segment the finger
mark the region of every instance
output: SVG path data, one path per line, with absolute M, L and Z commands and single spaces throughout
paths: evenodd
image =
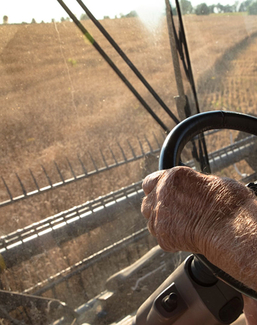
M 155 237 L 156 237 L 155 224 L 155 219 L 154 215 L 150 215 L 150 217 L 148 221 L 148 224 L 147 224 L 149 232 Z
M 144 191 L 145 195 L 147 195 L 154 189 L 157 184 L 157 183 L 161 176 L 164 172 L 165 171 L 157 171 L 147 176 L 143 181 L 142 187 Z
M 153 209 L 154 205 L 154 198 L 151 192 L 150 194 L 143 199 L 141 206 L 141 212 L 143 216 L 147 219 L 149 219 Z

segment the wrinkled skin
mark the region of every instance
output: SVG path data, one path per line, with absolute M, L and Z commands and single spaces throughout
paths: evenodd
M 176 167 L 169 170 L 156 172 L 146 177 L 143 183 L 143 189 L 146 195 L 142 204 L 142 213 L 148 220 L 149 231 L 157 238 L 159 244 L 164 250 L 173 252 L 178 251 L 186 251 L 203 254 L 213 263 L 238 280 L 257 291 L 257 266 L 252 261 L 257 259 L 257 205 L 255 197 L 251 191 L 243 185 L 231 179 L 224 179 L 214 176 L 201 174 L 187 167 Z M 245 297 L 245 313 L 249 325 L 257 324 L 257 302 Z

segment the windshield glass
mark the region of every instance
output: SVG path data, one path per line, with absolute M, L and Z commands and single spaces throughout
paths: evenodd
M 207 0 L 205 4 L 198 1 L 180 1 L 181 17 L 174 2 L 151 0 L 129 1 L 43 1 L 39 2 L 10 0 L 0 4 L 2 19 L 0 27 L 0 112 L 1 116 L 0 195 L 0 233 L 1 303 L 0 314 L 3 324 L 49 324 L 53 323 L 84 324 L 125 324 L 124 319 L 130 319 L 139 307 L 174 269 L 187 253 L 173 254 L 160 250 L 155 239 L 148 233 L 147 224 L 140 211 L 143 194 L 141 187 L 143 177 L 158 169 L 159 151 L 166 136 L 178 122 L 191 115 L 212 110 L 223 110 L 256 115 L 256 56 L 257 46 L 256 1 L 228 1 L 223 5 Z M 248 134 L 230 130 L 220 131 L 214 130 L 204 134 L 203 146 L 210 162 L 216 157 L 222 163 L 211 166 L 211 173 L 232 178 L 245 182 L 256 180 L 255 139 Z M 182 162 L 201 171 L 201 149 L 197 143 L 198 161 L 192 153 L 192 142 L 182 152 Z

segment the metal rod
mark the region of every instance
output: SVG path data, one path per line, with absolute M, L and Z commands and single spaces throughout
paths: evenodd
M 50 178 L 47 173 L 46 170 L 42 164 L 41 166 L 47 179 L 50 186 L 52 187 L 52 183 Z
M 116 164 L 118 164 L 118 163 L 114 154 L 111 148 L 109 146 L 109 149 Z
M 98 171 L 98 168 L 91 154 L 89 153 L 90 158 L 93 164 L 96 171 Z
M 118 141 L 117 143 L 121 151 L 125 161 L 127 162 L 127 158 L 120 144 L 119 143 Z
M 56 162 L 54 161 L 55 166 L 60 177 L 62 182 L 64 183 L 65 182 L 62 174 Z
M 168 133 L 169 129 L 155 113 L 151 108 L 136 90 L 128 80 L 122 73 L 109 57 L 94 39 L 91 34 L 87 31 L 83 24 L 82 24 L 65 4 L 62 0 L 57 0 L 76 25 L 90 42 L 98 52 L 114 71 L 129 89 L 140 102 L 148 112 L 155 120 L 164 130 L 164 131 Z
M 66 156 L 66 159 L 68 163 L 69 167 L 74 178 L 75 180 L 77 178 L 75 173 L 70 162 L 68 158 Z
M 183 22 L 180 8 L 178 0 L 176 0 L 176 4 L 178 16 L 179 23 L 180 29 L 180 35 L 182 38 L 182 43 L 184 46 L 184 52 L 186 57 L 187 69 L 187 76 L 191 85 L 195 101 L 197 112 L 198 113 L 200 113 L 199 104 L 193 75 L 190 57 L 189 54 L 187 43 L 185 34 Z
M 32 173 L 31 169 L 29 169 L 31 176 L 35 184 L 38 191 L 40 191 L 40 189 L 35 177 L 34 176 L 33 171 Z
M 150 151 L 153 151 L 153 148 L 152 148 L 150 143 L 147 137 L 146 136 L 145 134 L 144 137 L 149 147 Z
M 132 146 L 129 141 L 128 139 L 127 142 L 131 150 L 132 154 L 135 159 L 136 155 Z
M 16 172 L 15 174 L 18 180 L 21 187 L 22 191 L 25 197 L 27 194 L 26 190 L 20 178 Z
M 107 163 L 103 153 L 101 149 L 100 151 L 102 158 L 103 161 L 107 169 L 109 169 L 109 167 Z
M 153 135 L 159 149 L 160 147 L 161 149 L 161 146 L 158 141 L 158 140 L 154 132 L 153 131 Z
M 142 144 L 139 138 L 138 139 L 138 140 L 141 150 L 143 157 L 145 154 L 145 152 L 144 152 Z
M 94 16 L 86 6 L 81 0 L 77 0 L 77 1 L 86 13 L 87 15 L 101 32 L 121 57 L 144 85 L 156 100 L 173 120 L 176 124 L 180 123 L 176 116 L 172 113 L 168 107 L 152 87 L 136 67 L 119 46 L 103 26 Z
M 179 64 L 178 54 L 179 52 L 184 69 L 192 90 L 196 107 L 196 113 L 200 112 L 199 108 L 199 104 L 196 91 L 191 64 L 183 23 L 180 7 L 178 0 L 176 0 L 176 5 L 179 23 L 179 33 L 180 37 L 178 38 L 173 18 L 172 9 L 169 0 L 165 0 L 166 6 L 166 13 L 169 35 L 174 68 L 175 75 L 179 96 L 177 99 L 177 107 L 179 115 L 182 119 L 194 113 L 190 110 L 188 100 L 184 93 L 184 89 L 181 72 Z M 196 159 L 200 160 L 202 167 L 202 171 L 209 173 L 211 173 L 210 165 L 208 159 L 208 154 L 205 139 L 203 134 L 199 134 L 198 139 L 202 143 L 203 149 L 199 157 L 193 140 L 192 139 L 193 151 Z M 184 52 L 186 57 L 186 62 L 184 56 Z M 203 152 L 204 152 L 205 156 L 203 156 Z
M 181 97 L 185 96 L 184 89 L 180 67 L 177 50 L 176 49 L 176 44 L 174 32 L 172 22 L 172 11 L 171 6 L 169 0 L 165 0 L 166 6 L 166 13 L 168 29 L 170 44 L 174 69 L 175 78 L 177 86 L 178 93 L 180 97 Z
M 176 0 L 176 4 L 178 15 L 180 30 L 180 35 L 182 39 L 181 41 L 184 47 L 184 52 L 186 57 L 187 69 L 185 68 L 186 73 L 192 90 L 195 102 L 196 108 L 197 113 L 200 113 L 199 103 L 195 85 L 193 74 L 189 52 L 187 44 L 181 12 L 178 0 Z M 209 164 L 207 148 L 204 135 L 203 133 L 202 133 L 198 135 L 199 139 L 199 140 L 202 144 L 203 148 L 203 152 L 200 153 L 200 158 L 202 166 L 202 171 L 203 171 L 210 174 L 211 172 L 210 164 Z M 203 153 L 204 151 L 204 155 L 203 157 Z M 184 62 L 184 60 L 181 61 Z
M 85 175 L 87 175 L 87 171 L 83 162 L 79 156 L 78 154 L 77 156 L 79 161 L 81 165 L 83 171 Z
M 9 195 L 11 201 L 13 201 L 13 197 L 10 190 L 9 189 L 9 188 L 6 183 L 3 177 L 1 176 L 2 179 L 6 189 Z

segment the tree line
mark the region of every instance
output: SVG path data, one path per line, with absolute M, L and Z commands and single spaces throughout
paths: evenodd
M 220 3 L 211 5 L 208 6 L 206 3 L 201 3 L 194 8 L 189 0 L 180 0 L 180 5 L 182 14 L 187 14 L 206 15 L 214 13 L 229 13 L 242 12 L 246 12 L 250 15 L 257 15 L 257 0 L 253 0 L 237 1 L 232 5 L 224 5 Z M 120 17 L 116 16 L 114 18 L 121 18 L 136 17 L 137 15 L 136 11 L 132 11 L 125 15 L 121 14 L 120 13 Z M 8 16 L 4 14 L 3 19 L 3 24 L 8 24 Z M 89 19 L 86 13 L 80 16 L 80 20 L 85 20 Z M 66 21 L 70 21 L 70 17 L 66 18 L 63 17 L 59 20 L 62 22 Z M 176 8 L 173 7 L 172 11 L 175 16 L 177 13 Z M 36 23 L 36 20 L 33 18 L 31 22 L 32 24 Z M 103 19 L 109 19 L 109 16 L 104 16 Z M 56 21 L 52 18 L 52 22 Z M 44 23 L 43 21 L 40 23 Z
M 234 5 L 224 5 L 220 3 L 211 5 L 208 6 L 206 3 L 201 3 L 194 8 L 189 0 L 181 0 L 179 1 L 182 14 L 187 14 L 206 15 L 214 13 L 227 13 L 242 12 L 246 12 L 251 15 L 257 15 L 257 0 L 235 1 Z M 132 11 L 126 15 L 120 14 L 120 18 L 132 17 L 136 17 L 137 15 L 136 11 Z M 86 20 L 90 18 L 86 14 L 82 14 L 79 20 Z M 176 8 L 173 7 L 172 11 L 175 16 L 177 13 Z M 104 20 L 110 18 L 109 16 L 104 16 Z M 119 18 L 116 15 L 115 18 Z
M 251 15 L 257 15 L 257 0 L 255 0 L 237 1 L 232 5 L 224 5 L 220 3 L 211 5 L 208 6 L 206 3 L 202 3 L 198 5 L 194 8 L 189 0 L 180 0 L 180 5 L 182 13 L 182 14 L 186 14 L 207 15 L 213 13 L 227 13 L 242 12 L 246 12 Z M 173 8 L 173 13 L 176 14 L 176 10 L 177 9 Z

